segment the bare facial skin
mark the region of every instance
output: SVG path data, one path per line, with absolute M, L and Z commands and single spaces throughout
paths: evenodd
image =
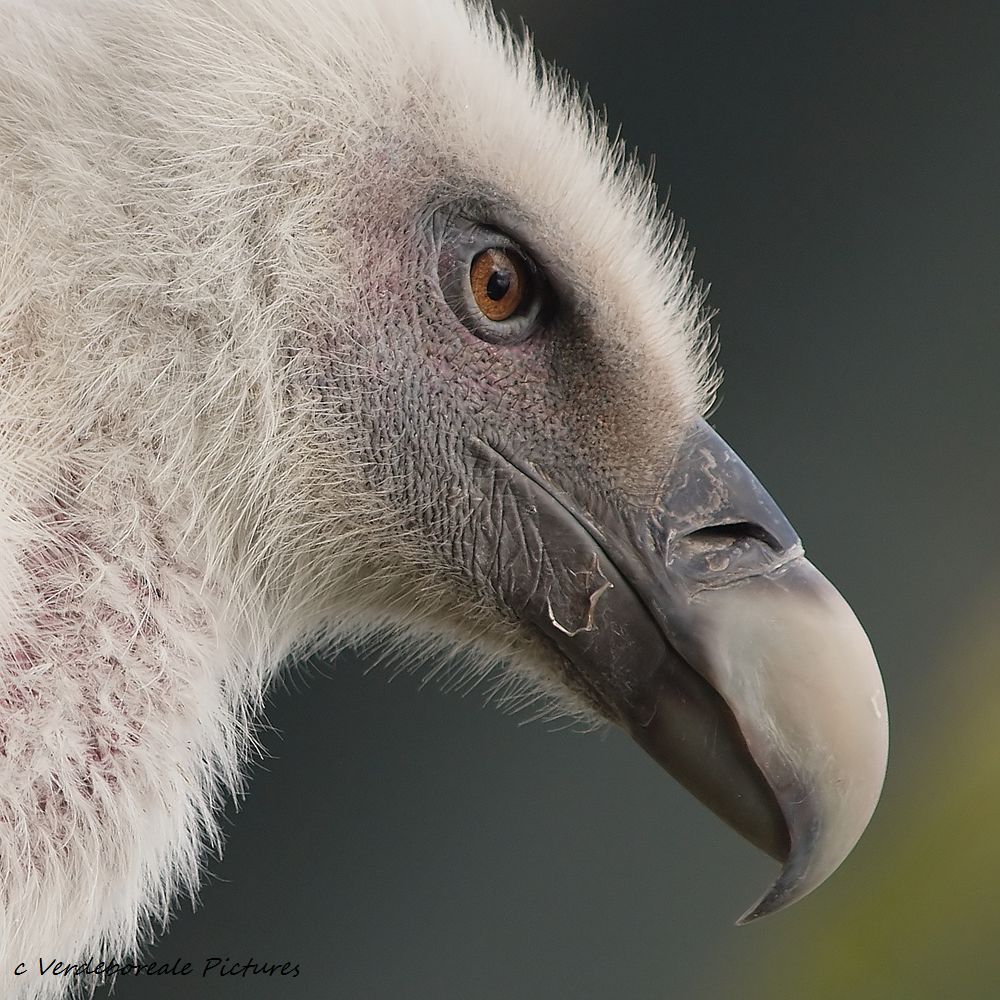
M 165 920 L 176 892 L 197 889 L 203 843 L 218 841 L 219 798 L 240 787 L 264 690 L 286 658 L 371 638 L 449 660 L 473 679 L 502 662 L 517 693 L 586 719 L 618 725 L 711 809 L 784 866 L 777 882 L 746 918 L 772 912 L 813 890 L 849 853 L 875 808 L 887 761 L 887 716 L 879 671 L 861 627 L 838 594 L 805 559 L 800 539 L 752 473 L 704 421 L 717 383 L 708 321 L 677 226 L 659 210 L 650 180 L 607 136 L 592 110 L 486 13 L 446 0 L 100 0 L 0 1 L 0 630 L 0 971 L 33 954 L 120 959 L 141 946 L 140 926 Z M 17 981 L 17 1000 L 62 1000 L 66 983 L 27 975 Z

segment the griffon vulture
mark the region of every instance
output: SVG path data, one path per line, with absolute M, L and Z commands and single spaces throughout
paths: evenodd
M 240 783 L 263 690 L 284 659 L 343 639 L 377 635 L 434 646 L 472 676 L 501 660 L 521 684 L 584 718 L 614 722 L 722 818 L 783 864 L 778 880 L 747 916 L 769 913 L 810 891 L 839 865 L 867 824 L 883 782 L 888 732 L 883 689 L 870 646 L 846 603 L 805 558 L 796 533 L 744 464 L 703 420 L 714 385 L 708 324 L 677 228 L 658 210 L 649 178 L 612 142 L 596 114 L 484 9 L 438 0 L 0 0 L 0 968 L 5 996 L 61 997 L 66 982 L 37 976 L 38 956 L 77 961 L 132 953 L 148 920 L 165 918 L 176 889 L 196 885 L 202 844 L 219 838 L 214 816 L 221 797 Z

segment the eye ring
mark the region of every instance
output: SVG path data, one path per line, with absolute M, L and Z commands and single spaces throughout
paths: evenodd
M 491 247 L 478 252 L 470 264 L 469 273 L 470 292 L 474 303 L 484 318 L 493 323 L 502 323 L 514 316 L 525 301 L 530 298 L 531 273 L 523 259 L 515 250 L 498 247 Z

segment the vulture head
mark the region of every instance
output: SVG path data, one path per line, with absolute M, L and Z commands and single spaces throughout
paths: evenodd
M 867 824 L 881 789 L 888 750 L 885 698 L 871 647 L 849 607 L 805 557 L 797 534 L 748 468 L 704 420 L 716 381 L 706 315 L 678 230 L 658 208 L 649 178 L 612 142 L 591 108 L 485 11 L 454 0 L 0 0 L 0 963 L 3 971 L 43 955 L 68 960 L 128 953 L 148 920 L 164 919 L 177 887 L 193 888 L 220 796 L 240 783 L 262 690 L 286 657 L 375 635 L 434 655 L 470 684 L 500 660 L 513 681 L 508 701 L 538 696 L 566 711 L 619 726 L 713 811 L 782 864 L 777 880 L 746 917 L 768 914 L 811 891 L 841 863 Z M 62 987 L 30 975 L 12 982 L 28 996 L 58 995 Z

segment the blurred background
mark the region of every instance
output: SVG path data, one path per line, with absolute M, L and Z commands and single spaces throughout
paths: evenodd
M 811 557 L 844 593 L 869 631 L 884 672 L 892 719 L 892 751 L 886 792 L 868 834 L 832 881 L 790 911 L 742 929 L 732 922 L 772 880 L 776 867 L 720 824 L 617 732 L 586 735 L 518 724 L 476 700 L 420 687 L 418 677 L 365 671 L 365 654 L 293 673 L 271 699 L 265 760 L 254 769 L 250 796 L 226 818 L 226 857 L 212 861 L 197 910 L 183 900 L 170 930 L 148 953 L 157 961 L 229 959 L 299 963 L 298 979 L 181 980 L 191 996 L 470 1000 L 730 997 L 987 998 L 1000 988 L 1000 574 L 998 570 L 1000 279 L 1000 9 L 993 3 L 787 3 L 540 0 L 500 4 L 512 19 L 526 19 L 542 52 L 583 82 L 645 156 L 655 154 L 657 179 L 697 247 L 696 272 L 710 285 L 727 376 L 714 423 L 759 475 L 806 540 Z M 120 1000 L 177 996 L 177 980 L 120 981 Z

